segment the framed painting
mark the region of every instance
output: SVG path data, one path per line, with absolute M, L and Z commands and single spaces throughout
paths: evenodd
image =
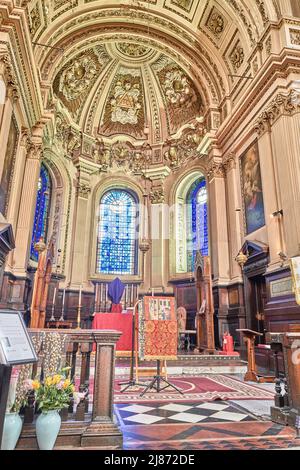
M 9 198 L 12 184 L 15 162 L 19 136 L 19 132 L 14 116 L 11 121 L 6 151 L 3 168 L 0 185 L 0 212 L 5 216 L 7 215 L 7 211 L 9 202 Z
M 265 216 L 262 183 L 260 165 L 258 144 L 256 140 L 245 152 L 241 157 L 240 161 L 241 181 L 243 203 L 244 209 L 245 230 L 246 236 L 265 226 Z

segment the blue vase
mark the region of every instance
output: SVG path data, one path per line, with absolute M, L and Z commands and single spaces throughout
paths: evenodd
M 40 450 L 52 450 L 55 444 L 61 425 L 61 418 L 58 410 L 50 410 L 52 411 L 42 412 L 38 417 L 36 423 L 36 433 L 38 444 Z
M 6 413 L 5 416 L 3 432 L 1 447 L 1 450 L 14 450 L 18 441 L 22 428 L 23 423 L 22 419 L 18 413 Z

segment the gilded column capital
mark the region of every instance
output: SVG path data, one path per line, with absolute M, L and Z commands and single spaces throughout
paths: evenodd
M 27 159 L 36 160 L 40 161 L 42 158 L 43 151 L 43 147 L 42 142 L 38 142 L 28 139 L 27 139 L 25 144 L 27 148 Z
M 227 173 L 232 170 L 235 169 L 236 169 L 237 163 L 235 154 L 231 153 L 224 157 L 223 162 L 223 166 L 225 173 Z
M 87 200 L 91 191 L 91 186 L 86 182 L 85 182 L 78 180 L 76 189 L 77 191 L 77 196 L 82 198 Z
M 207 170 L 207 177 L 209 182 L 212 182 L 214 179 L 219 178 L 225 178 L 225 171 L 222 160 L 220 159 L 216 160 L 214 159 L 209 162 Z

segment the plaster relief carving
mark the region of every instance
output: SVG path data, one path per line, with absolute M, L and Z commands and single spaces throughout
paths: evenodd
M 236 72 L 238 71 L 244 62 L 244 51 L 242 46 L 240 42 L 238 42 L 231 53 L 230 54 L 230 60 L 234 70 Z
M 226 20 L 216 8 L 213 8 L 207 20 L 206 25 L 206 26 L 213 35 L 218 39 L 220 39 L 225 28 L 226 23 L 225 22 Z

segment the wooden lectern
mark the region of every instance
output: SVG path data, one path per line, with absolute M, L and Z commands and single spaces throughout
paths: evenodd
M 247 329 L 239 329 L 235 331 L 243 334 L 244 341 L 247 345 L 248 363 L 248 369 L 246 375 L 245 373 L 244 381 L 250 382 L 265 383 L 271 383 L 275 381 L 275 377 L 259 377 L 257 371 L 255 356 L 255 338 L 258 336 L 263 336 L 263 334 Z

